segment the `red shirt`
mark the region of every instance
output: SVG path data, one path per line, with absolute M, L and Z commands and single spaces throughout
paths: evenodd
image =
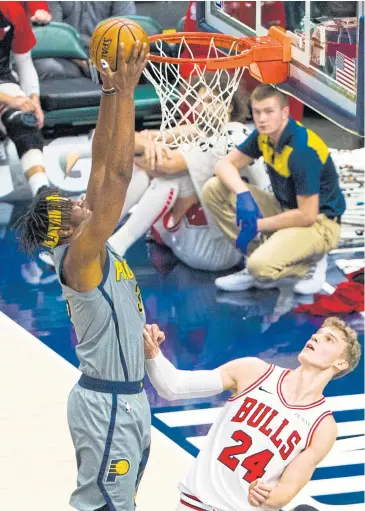
M 49 13 L 48 3 L 47 2 L 37 1 L 23 1 L 25 2 L 20 2 L 23 6 L 24 9 L 29 15 L 31 17 L 34 15 L 37 10 L 44 10 L 48 12 Z
M 18 54 L 23 54 L 28 52 L 35 46 L 36 42 L 29 19 L 20 2 L 0 2 L 0 83 L 16 83 L 16 79 L 11 71 L 10 64 L 10 55 L 11 51 Z
M 11 2 L 0 2 L 0 11 L 2 24 L 0 22 L 0 46 L 3 47 L 4 39 L 6 39 L 6 35 L 10 32 L 12 33 L 11 45 L 11 49 L 14 53 L 18 53 L 20 54 L 29 52 L 36 45 L 36 40 L 34 36 L 30 22 L 26 14 L 21 2 Z

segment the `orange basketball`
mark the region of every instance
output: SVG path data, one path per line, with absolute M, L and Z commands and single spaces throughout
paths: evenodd
M 112 71 L 116 70 L 118 55 L 118 49 L 120 42 L 124 43 L 125 56 L 127 63 L 133 50 L 135 42 L 138 40 L 141 44 L 146 43 L 146 53 L 148 53 L 150 48 L 148 36 L 141 26 L 137 23 L 127 18 L 108 18 L 98 24 L 94 31 L 90 41 L 90 57 L 93 64 L 100 70 L 101 66 L 100 62 L 102 58 L 107 61 Z

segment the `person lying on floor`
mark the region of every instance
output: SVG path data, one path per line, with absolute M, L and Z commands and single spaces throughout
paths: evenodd
M 179 259 L 192 268 L 212 271 L 233 268 L 242 258 L 242 254 L 225 239 L 209 213 L 201 204 L 201 190 L 204 184 L 213 174 L 218 157 L 214 154 L 212 146 L 208 148 L 186 144 L 182 144 L 179 148 L 164 154 L 159 164 L 157 160 L 154 169 L 144 155 L 134 159 L 139 172 L 143 170 L 153 178 L 149 187 L 124 225 L 110 238 L 109 243 L 120 254 L 125 254 L 129 247 L 152 227 L 156 239 L 169 247 Z M 247 97 L 238 90 L 233 96 L 227 115 L 227 122 L 225 126 L 227 136 L 237 137 L 242 140 L 247 132 L 242 122 L 248 118 Z M 254 176 L 254 182 L 259 186 L 267 182 L 263 166 L 259 164 L 256 172 L 249 170 L 250 175 Z M 214 85 L 213 92 L 216 96 L 213 107 L 217 109 L 217 96 L 220 90 L 225 89 L 226 76 L 222 75 L 220 83 Z M 201 87 L 198 93 L 206 104 L 204 108 L 208 108 L 212 97 L 205 88 Z M 160 132 L 153 131 L 148 134 L 152 138 L 156 138 Z M 186 126 L 178 129 L 194 130 L 194 127 Z M 205 77 L 209 83 L 209 76 Z

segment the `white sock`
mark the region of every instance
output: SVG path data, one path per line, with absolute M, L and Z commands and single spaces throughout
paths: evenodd
M 50 186 L 50 183 L 45 172 L 39 172 L 34 174 L 29 178 L 28 182 L 32 192 L 33 197 L 35 197 L 37 193 L 38 190 L 43 186 Z
M 132 178 L 128 187 L 124 205 L 121 213 L 120 220 L 122 220 L 128 213 L 133 206 L 139 202 L 144 194 L 148 188 L 150 183 L 147 173 L 143 170 L 135 166 L 133 171 Z
M 116 252 L 123 256 L 128 248 L 144 234 L 148 231 L 155 221 L 163 214 L 167 213 L 173 206 L 178 195 L 178 187 L 176 183 L 167 181 L 162 178 L 155 178 L 152 182 L 135 209 L 125 224 L 114 234 L 110 237 L 109 242 Z

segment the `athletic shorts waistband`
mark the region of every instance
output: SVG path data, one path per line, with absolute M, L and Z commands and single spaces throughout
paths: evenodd
M 135 381 L 130 381 L 126 382 L 120 381 L 103 380 L 101 379 L 95 378 L 82 374 L 79 380 L 78 384 L 83 388 L 94 391 L 103 393 L 120 394 L 136 394 L 141 393 L 144 387 L 143 380 Z
M 184 493 L 180 493 L 180 503 L 184 505 L 188 509 L 196 511 L 220 511 L 219 509 L 205 504 L 202 502 L 196 497 L 192 495 Z

